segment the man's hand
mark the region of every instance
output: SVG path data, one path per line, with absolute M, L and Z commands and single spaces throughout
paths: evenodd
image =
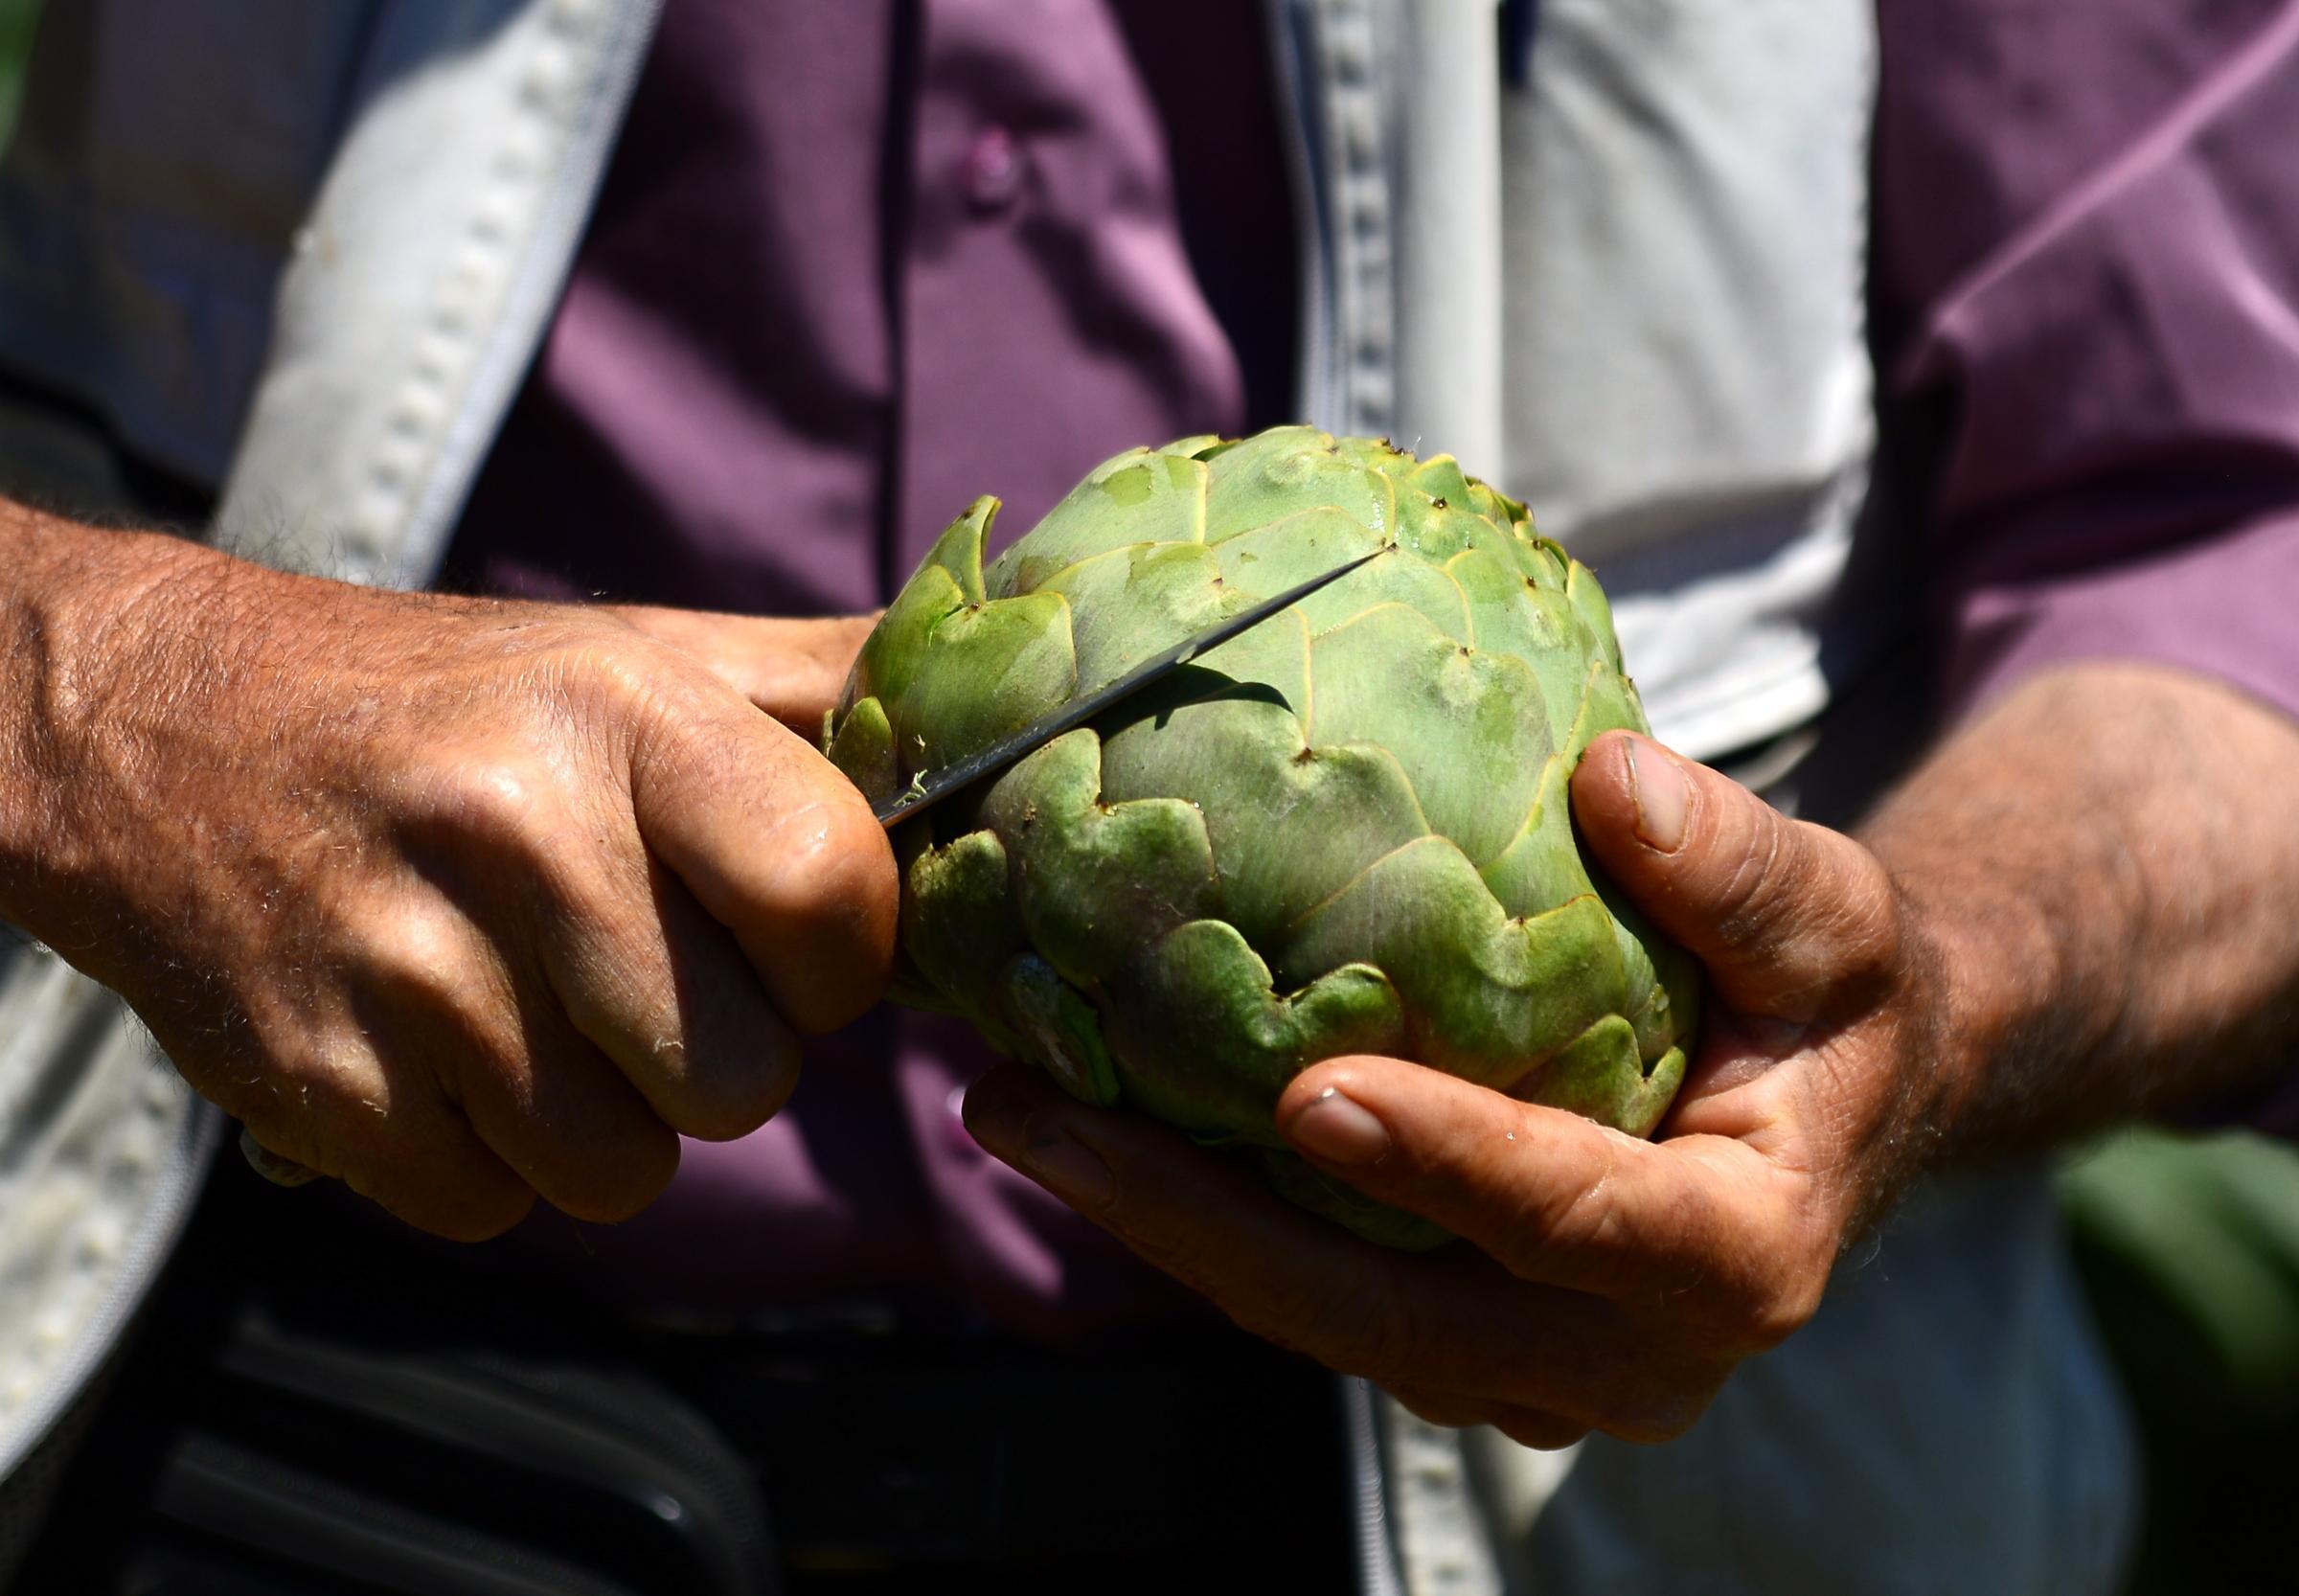
M 483 1238 L 514 1223 L 537 1194 L 579 1218 L 616 1220 L 650 1201 L 676 1167 L 678 1135 L 739 1137 L 775 1112 L 795 1084 L 799 1034 L 841 1026 L 875 1000 L 891 958 L 897 894 L 891 853 L 860 796 L 804 741 L 748 700 L 816 724 L 836 683 L 816 653 L 845 641 L 829 624 L 808 632 L 786 683 L 772 669 L 770 626 L 375 592 L 266 571 L 180 543 L 34 524 L 10 512 L 4 524 L 10 670 L 0 695 L 0 911 L 127 996 L 182 1071 L 275 1154 L 343 1179 L 414 1223 L 447 1236 Z
M 748 616 L 638 605 L 611 605 L 603 608 L 635 627 L 688 653 L 773 718 L 811 743 L 820 740 L 825 715 L 834 707 L 854 661 L 876 620 L 876 615 L 804 619 Z
M 1009 1066 L 976 1086 L 966 1106 L 976 1136 L 1261 1334 L 1382 1384 L 1420 1415 L 1445 1425 L 1491 1423 L 1528 1446 L 1559 1447 L 1595 1428 L 1638 1441 L 1673 1437 L 1697 1416 L 1739 1359 L 1776 1344 L 1813 1312 L 1840 1247 L 1894 1184 L 1932 1060 L 1933 995 L 1927 950 L 1911 937 L 1883 867 L 1850 837 L 1786 819 L 1723 777 L 1677 760 L 1648 741 L 1616 734 L 1594 746 L 1574 780 L 1575 810 L 1596 857 L 1658 925 L 1702 957 L 1713 982 L 1699 1056 L 1659 1141 L 1650 1143 L 1398 1060 L 1332 1060 L 1299 1076 L 1280 1099 L 1275 1122 L 1288 1142 L 1324 1172 L 1450 1228 L 1462 1242 L 1418 1257 L 1377 1248 L 1272 1197 L 1248 1169 L 1143 1120 L 1077 1106 L 1033 1072 Z
M 1811 1314 L 1837 1256 L 1925 1162 L 2033 1150 L 2126 1116 L 2246 1092 L 2299 1055 L 2299 728 L 2287 716 L 2214 682 L 2157 666 L 2085 664 L 2032 679 L 1943 744 L 1854 838 L 1783 818 L 1730 782 L 1627 735 L 1599 740 L 1573 779 L 1575 815 L 1594 856 L 1652 921 L 1704 960 L 1712 985 L 1699 1051 L 1675 1108 L 1650 1145 L 1394 1060 L 1334 1059 L 1303 1073 L 1277 1103 L 1276 1127 L 1307 1158 L 1374 1197 L 1445 1223 L 1464 1240 L 1421 1257 L 1386 1253 L 1276 1200 L 1242 1168 L 1138 1118 L 1087 1111 L 1026 1070 L 1001 1069 L 968 1096 L 968 1121 L 982 1141 L 1261 1334 L 1387 1385 L 1418 1412 L 1445 1423 L 1491 1422 L 1529 1445 L 1559 1445 L 1592 1428 L 1640 1440 L 1672 1436 L 1692 1422 L 1739 1359 L 1781 1340 Z

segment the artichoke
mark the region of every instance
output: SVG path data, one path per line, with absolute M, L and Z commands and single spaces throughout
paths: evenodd
M 1387 544 L 1390 552 L 898 832 L 904 969 L 897 996 L 965 1015 L 1000 1048 L 1036 1062 L 1081 1100 L 1143 1109 L 1204 1140 L 1258 1149 L 1279 1189 L 1379 1242 L 1425 1244 L 1441 1233 L 1339 1187 L 1284 1150 L 1270 1115 L 1285 1083 L 1314 1060 L 1356 1051 L 1399 1056 L 1642 1135 L 1661 1118 L 1681 1080 L 1696 1002 L 1696 968 L 1593 878 L 1575 846 L 1565 784 L 1585 745 L 1606 728 L 1646 726 L 1594 577 L 1533 529 L 1522 506 L 1465 474 L 1449 455 L 1420 460 L 1384 443 L 1291 426 L 1237 442 L 1198 437 L 1110 459 L 985 569 L 983 553 L 998 500 L 980 498 L 941 536 L 866 642 L 824 734 L 830 758 L 876 802 L 1114 678 L 1143 658 L 1266 596 Z

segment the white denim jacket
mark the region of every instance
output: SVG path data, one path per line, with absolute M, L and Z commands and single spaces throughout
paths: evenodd
M 1501 58 L 1496 0 L 1267 0 L 1304 225 L 1301 415 L 1334 429 L 1437 441 L 1534 505 L 1545 528 L 1601 568 L 1657 732 L 1695 756 L 1719 757 L 1809 721 L 1894 617 L 1848 587 L 1875 436 L 1862 308 L 1876 22 L 1856 0 L 1547 0 L 1524 80 Z M 380 584 L 424 583 L 556 304 L 652 29 L 653 0 L 245 0 L 221 11 L 146 0 L 78 0 L 49 8 L 21 134 L 0 168 L 0 372 L 86 405 L 144 456 L 221 490 L 216 538 L 263 559 Z M 1559 1456 L 1426 1425 L 1355 1385 L 1363 1587 L 1370 1592 L 2106 1592 L 2134 1499 L 2129 1441 L 2068 1275 L 2041 1174 L 2017 1170 L 1927 1189 L 1840 1276 L 1813 1325 L 1741 1373 L 1689 1436 L 1656 1450 L 1595 1440 Z M 184 1222 L 221 1122 L 182 1089 L 117 1001 L 39 948 L 0 953 L 0 1477 L 25 1471 L 117 1341 Z

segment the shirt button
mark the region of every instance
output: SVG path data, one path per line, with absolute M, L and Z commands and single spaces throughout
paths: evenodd
M 1019 193 L 1023 175 L 1023 154 L 1014 137 L 1004 127 L 990 126 L 977 135 L 962 163 L 961 175 L 967 195 L 976 209 L 988 213 L 1007 208 Z

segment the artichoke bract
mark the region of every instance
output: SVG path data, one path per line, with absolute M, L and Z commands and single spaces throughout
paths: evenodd
M 980 498 L 942 536 L 866 642 L 825 733 L 828 755 L 875 803 L 1112 680 L 1144 658 L 1268 596 L 1377 548 L 1389 552 L 930 813 L 897 827 L 904 968 L 897 995 L 966 1015 L 999 1047 L 1036 1062 L 1085 1102 L 1137 1107 L 1205 1140 L 1259 1148 L 1279 1189 L 1379 1242 L 1424 1244 L 1442 1234 L 1332 1182 L 1284 1150 L 1271 1112 L 1286 1081 L 1317 1060 L 1356 1052 L 1393 1055 L 1643 1135 L 1660 1119 L 1681 1081 L 1696 1006 L 1696 966 L 1643 924 L 1579 855 L 1566 783 L 1587 742 L 1610 727 L 1646 728 L 1598 582 L 1509 500 L 1440 455 L 1422 461 L 1384 443 L 1290 426 L 1237 442 L 1199 437 L 1110 459 L 985 569 L 995 498 Z

